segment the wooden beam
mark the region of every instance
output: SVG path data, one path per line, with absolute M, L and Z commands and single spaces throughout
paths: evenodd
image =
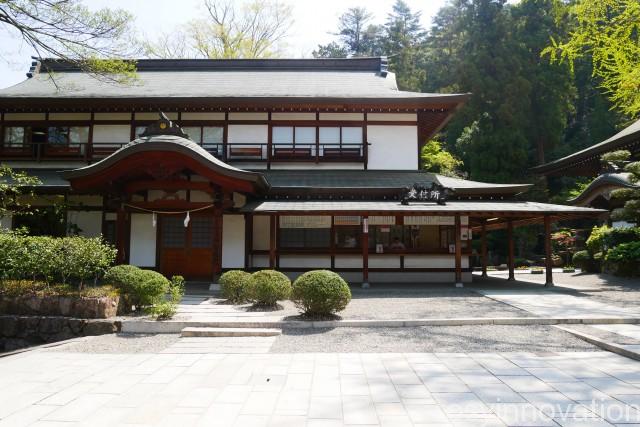
M 190 190 L 202 191 L 211 194 L 215 193 L 209 182 L 205 182 L 189 181 L 181 179 L 179 180 L 143 180 L 130 182 L 124 185 L 124 191 L 130 194 L 145 190 L 153 189 L 169 191 Z
M 251 253 L 253 249 L 253 214 L 245 214 L 245 256 L 244 265 L 247 270 L 252 266 L 252 259 Z
M 461 259 L 462 255 L 461 230 L 461 220 L 460 215 L 456 215 L 455 218 L 455 283 L 456 287 L 462 287 L 462 274 Z
M 514 268 L 515 270 L 514 259 L 514 247 L 513 222 L 510 218 L 507 223 L 507 230 L 508 238 L 507 236 L 508 244 L 508 269 L 509 273 L 508 278 L 509 281 L 514 281 L 515 279 Z
M 481 255 L 482 273 L 482 277 L 487 277 L 487 238 L 486 221 L 483 221 L 481 228 Z
M 544 235 L 545 257 L 545 263 L 546 277 L 545 286 L 553 286 L 553 276 L 552 271 L 553 265 L 552 256 L 551 233 L 551 218 L 549 215 L 545 215 L 544 220 Z

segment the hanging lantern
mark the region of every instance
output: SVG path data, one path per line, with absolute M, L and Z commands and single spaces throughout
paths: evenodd
M 153 211 L 152 218 L 152 225 L 155 229 L 157 225 L 157 214 L 154 212 Z
M 189 226 L 188 225 L 190 221 L 190 216 L 189 212 L 187 212 L 184 220 L 184 226 L 185 228 Z

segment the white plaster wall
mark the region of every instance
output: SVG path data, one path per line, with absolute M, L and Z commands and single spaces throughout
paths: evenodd
M 123 112 L 119 113 L 94 113 L 94 120 L 98 121 L 103 120 L 126 120 L 130 121 L 132 118 L 132 113 L 128 112 Z
M 102 233 L 102 211 L 70 211 L 67 212 L 67 224 L 74 224 L 81 229 L 79 235 L 86 237 L 99 237 Z
M 191 190 L 189 193 L 191 202 L 205 202 L 209 203 L 213 201 L 212 195 L 203 191 L 195 190 Z
M 270 250 L 270 235 L 269 231 L 270 227 L 270 221 L 268 216 L 253 216 L 253 250 Z
M 413 122 L 417 121 L 417 114 L 413 113 L 367 113 L 367 121 L 402 121 Z
M 152 214 L 141 214 L 133 213 L 131 216 L 130 258 L 130 264 L 141 267 L 154 267 L 156 264 L 156 229 L 152 223 Z
M 45 120 L 46 118 L 45 113 L 5 113 L 4 118 L 5 121 L 20 120 Z
M 244 268 L 245 244 L 245 221 L 243 215 L 223 215 L 223 227 L 222 250 L 222 268 Z
M 363 268 L 362 256 L 360 255 L 335 255 L 335 268 Z
M 49 113 L 49 120 L 53 121 L 62 120 L 91 120 L 91 113 Z
M 404 261 L 405 268 L 455 268 L 455 257 L 452 253 L 451 255 L 406 255 Z M 469 258 L 470 257 L 463 255 L 461 261 L 461 268 L 468 268 L 469 264 Z
M 368 169 L 393 170 L 418 170 L 418 162 L 417 126 L 389 126 L 369 125 L 367 128 L 367 135 L 368 141 L 371 145 L 368 148 Z
M 307 120 L 311 121 L 316 120 L 316 113 L 311 112 L 307 113 L 282 113 L 274 112 L 271 116 L 271 120 Z
M 233 198 L 234 208 L 242 208 L 246 203 L 246 196 L 240 193 L 233 192 Z
M 229 120 L 268 120 L 268 112 L 229 112 Z
M 181 114 L 181 120 L 225 120 L 225 113 L 221 112 L 185 112 Z
M 279 259 L 279 265 L 283 268 L 307 268 L 311 269 L 322 268 L 331 268 L 331 256 L 313 255 L 281 255 Z
M 229 143 L 268 143 L 268 125 L 228 125 L 228 133 Z
M 320 113 L 319 118 L 321 120 L 334 120 L 339 121 L 343 120 L 348 121 L 364 121 L 364 113 Z
M 93 130 L 93 142 L 100 143 L 123 143 L 131 141 L 131 129 L 130 125 L 94 125 Z
M 368 264 L 369 268 L 400 268 L 400 256 L 386 255 L 375 255 L 369 254 Z
M 138 120 L 158 120 L 160 115 L 156 112 L 136 112 L 135 115 L 135 119 Z M 177 120 L 178 118 L 178 113 L 176 112 L 165 112 L 165 114 L 169 120 Z
M 0 217 L 0 229 L 11 229 L 12 227 L 12 215 L 10 214 L 7 215 L 3 217 Z

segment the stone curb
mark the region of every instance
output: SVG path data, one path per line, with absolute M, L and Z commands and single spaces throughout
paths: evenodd
M 625 346 L 606 341 L 592 335 L 577 331 L 570 328 L 559 326 L 553 326 L 556 328 L 573 335 L 604 350 L 614 353 L 636 360 L 640 360 L 640 353 L 625 348 Z
M 185 327 L 213 327 L 236 328 L 331 328 L 344 327 L 403 327 L 436 326 L 494 325 L 548 325 L 571 324 L 640 324 L 640 318 L 554 318 L 524 317 L 522 318 L 450 318 L 378 320 L 365 319 L 361 320 L 304 321 L 286 320 L 275 320 L 257 321 L 253 320 L 241 321 L 234 320 L 192 321 L 187 320 L 183 321 L 148 321 L 140 320 L 122 321 L 121 333 L 180 333 Z

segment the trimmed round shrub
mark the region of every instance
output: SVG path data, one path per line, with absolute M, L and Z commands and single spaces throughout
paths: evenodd
M 112 284 L 118 288 L 125 297 L 128 304 L 138 307 L 142 307 L 157 304 L 163 301 L 170 288 L 170 281 L 160 273 L 150 270 L 143 270 L 137 267 L 129 265 L 119 265 L 108 270 L 105 276 L 105 282 Z
M 247 287 L 247 293 L 248 299 L 259 305 L 275 305 L 278 300 L 283 300 L 288 299 L 291 294 L 292 288 L 290 279 L 282 273 L 274 270 L 262 270 L 252 274 Z
M 583 250 L 577 252 L 573 254 L 572 261 L 573 265 L 585 271 L 588 269 L 591 258 L 587 250 Z
M 335 313 L 344 310 L 351 300 L 351 292 L 349 286 L 341 276 L 334 272 L 326 270 L 313 270 L 305 273 L 298 277 L 293 284 L 292 299 L 296 306 L 306 314 L 317 314 L 326 315 Z
M 247 301 L 247 290 L 249 282 L 251 279 L 251 274 L 247 272 L 239 270 L 230 270 L 221 275 L 219 281 L 221 293 L 224 298 L 233 303 L 239 303 Z

